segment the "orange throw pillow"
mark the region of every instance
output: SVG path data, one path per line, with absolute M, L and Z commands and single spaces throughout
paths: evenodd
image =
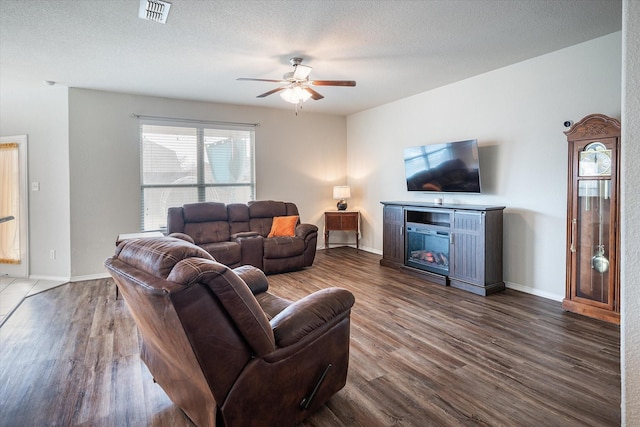
M 281 216 L 279 217 L 274 217 L 273 220 L 271 230 L 267 237 L 286 236 L 295 236 L 295 228 L 297 223 L 299 219 L 299 216 Z

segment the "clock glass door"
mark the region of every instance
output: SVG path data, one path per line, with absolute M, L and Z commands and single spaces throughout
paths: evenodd
M 610 252 L 611 196 L 611 180 L 607 179 L 579 180 L 575 228 L 575 240 L 573 248 L 575 252 L 575 293 L 577 297 L 608 305 L 611 300 L 609 281 L 613 279 L 609 266 Z

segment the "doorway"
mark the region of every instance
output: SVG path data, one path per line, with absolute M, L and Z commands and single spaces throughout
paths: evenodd
M 18 278 L 27 278 L 29 273 L 28 222 L 28 177 L 27 134 L 18 136 L 0 137 L 0 145 L 3 157 L 0 158 L 0 173 L 3 177 L 0 185 L 8 187 L 0 189 L 4 199 L 0 200 L 0 228 L 0 237 L 3 241 L 0 241 L 0 276 L 6 275 Z M 12 202 L 8 197 L 10 193 L 13 197 L 18 199 Z M 18 179 L 4 178 L 7 176 L 14 176 Z

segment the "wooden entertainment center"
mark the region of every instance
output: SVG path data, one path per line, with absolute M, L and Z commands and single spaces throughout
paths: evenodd
M 505 206 L 490 206 L 409 202 L 381 202 L 383 206 L 383 257 L 379 263 L 384 266 L 405 269 L 410 272 L 422 275 L 429 280 L 440 284 L 447 285 L 485 296 L 505 289 L 502 275 L 503 211 Z

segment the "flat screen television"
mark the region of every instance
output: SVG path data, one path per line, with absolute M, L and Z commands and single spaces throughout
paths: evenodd
M 414 147 L 408 147 L 404 149 L 404 160 L 406 181 L 408 191 L 434 192 L 481 193 L 477 139 L 461 141 L 426 145 Z

